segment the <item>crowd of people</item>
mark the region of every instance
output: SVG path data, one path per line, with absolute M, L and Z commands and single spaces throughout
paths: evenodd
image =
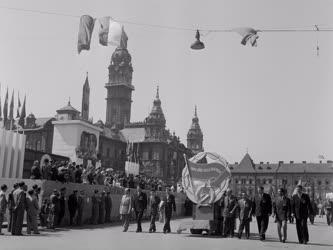
M 253 217 L 256 218 L 259 236 L 261 241 L 264 241 L 266 238 L 265 234 L 269 224 L 269 216 L 274 217 L 277 227 L 277 232 L 280 242 L 286 243 L 287 237 L 287 225 L 288 221 L 292 223 L 296 222 L 296 227 L 298 239 L 300 244 L 307 244 L 309 241 L 309 236 L 307 223 L 308 218 L 313 225 L 315 216 L 318 214 L 315 208 L 317 207 L 314 201 L 310 199 L 309 195 L 305 193 L 301 185 L 297 185 L 294 194 L 288 197 L 286 190 L 279 188 L 277 196 L 272 198 L 268 193 L 265 193 L 263 187 L 259 187 L 256 197 L 251 198 L 243 191 L 239 200 L 235 195 L 232 195 L 232 189 L 228 189 L 219 202 L 215 205 L 220 213 L 217 215 L 218 221 L 217 233 L 222 235 L 222 237 L 234 237 L 237 217 L 239 219 L 238 238 L 242 238 L 243 232 L 245 228 L 245 236 L 248 240 L 250 236 L 250 223 Z M 326 200 L 323 209 L 326 213 L 328 226 L 332 223 L 333 219 L 332 215 L 333 201 Z
M 154 189 L 160 191 L 165 190 L 166 184 L 164 181 L 156 177 L 152 177 L 141 174 L 135 175 L 131 174 L 127 175 L 122 171 L 115 171 L 111 168 L 105 169 L 101 167 L 96 167 L 92 165 L 85 167 L 82 165 L 77 165 L 75 162 L 71 163 L 65 161 L 53 162 L 45 159 L 41 167 L 39 161 L 34 161 L 31 171 L 30 178 L 33 179 L 40 179 L 58 181 L 62 183 L 84 183 L 92 185 L 99 185 L 114 186 L 126 188 L 135 188 L 139 185 L 146 190 Z
M 23 182 L 13 184 L 13 188 L 9 193 L 7 185 L 2 184 L 0 194 L 0 235 L 4 235 L 2 231 L 5 215 L 8 211 L 9 216 L 7 219 L 7 231 L 13 235 L 22 235 L 23 221 L 26 213 L 27 234 L 39 234 L 39 224 L 41 228 L 54 229 L 61 227 L 67 208 L 69 216 L 69 226 L 80 226 L 84 223 L 95 225 L 99 224 L 110 223 L 113 204 L 111 193 L 107 187 L 104 191 L 94 190 L 93 195 L 88 197 L 83 190 L 74 190 L 69 196 L 64 186 L 60 190 L 54 189 L 51 195 L 41 200 L 41 188 L 35 185 L 29 191 L 27 185 Z M 156 227 L 155 222 L 157 218 L 164 223 L 164 232 L 167 233 L 171 231 L 170 226 L 170 221 L 172 216 L 172 212 L 176 210 L 175 198 L 170 188 L 166 188 L 165 197 L 160 198 L 157 194 L 156 189 L 152 189 L 149 195 L 142 191 L 142 186 L 138 185 L 135 193 L 131 194 L 130 188 L 125 188 L 124 194 L 121 199 L 119 210 L 120 219 L 123 221 L 124 231 L 127 231 L 130 221 L 134 218 L 137 222 L 137 232 L 142 232 L 141 223 L 144 214 L 148 215 L 151 220 L 149 232 L 156 232 Z M 87 198 L 89 198 L 91 205 L 91 212 L 88 220 L 83 221 L 83 213 L 84 209 L 87 204 Z

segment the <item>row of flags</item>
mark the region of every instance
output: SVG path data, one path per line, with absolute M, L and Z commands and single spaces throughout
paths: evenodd
M 119 47 L 123 48 L 127 48 L 127 43 L 128 37 L 124 30 L 124 27 L 109 16 L 104 17 L 96 19 L 88 15 L 84 15 L 80 17 L 79 31 L 78 34 L 78 45 L 77 43 L 78 53 L 79 53 L 83 50 L 89 50 L 93 31 L 95 26 L 96 20 L 98 21 L 99 29 L 99 43 L 104 46 L 110 45 Z
M 12 123 L 14 119 L 14 92 L 13 90 L 10 105 L 9 102 L 8 87 L 7 89 L 4 102 L 3 108 L 2 110 L 1 103 L 1 85 L 0 88 L 0 118 L 1 120 L 3 116 L 3 124 L 4 128 L 6 126 L 8 122 L 11 122 L 10 129 L 12 129 Z M 26 97 L 24 97 L 23 105 L 21 105 L 20 97 L 18 92 L 17 107 L 16 114 L 16 118 L 19 119 L 19 125 L 23 127 L 24 125 L 24 120 L 26 116 Z M 9 105 L 9 110 L 8 107 L 8 103 Z

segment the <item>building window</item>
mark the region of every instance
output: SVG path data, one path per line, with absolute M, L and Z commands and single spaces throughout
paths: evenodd
M 294 183 L 296 186 L 298 184 L 298 180 L 295 180 Z
M 238 179 L 235 179 L 235 184 L 238 184 Z
M 272 179 L 269 179 L 268 182 L 270 184 L 272 184 Z
M 321 180 L 317 180 L 319 181 L 317 182 L 318 186 L 321 186 L 322 184 Z
M 246 184 L 246 179 L 241 179 L 241 184 Z
M 327 180 L 325 181 L 326 185 L 329 185 L 330 184 L 329 180 Z
M 252 179 L 249 179 L 249 184 L 252 185 L 253 181 Z
M 153 154 L 153 160 L 159 160 L 159 152 L 154 151 Z
M 36 144 L 36 149 L 37 151 L 41 151 L 41 142 L 38 140 Z
M 143 160 L 149 160 L 149 152 L 145 151 L 144 151 L 142 155 Z

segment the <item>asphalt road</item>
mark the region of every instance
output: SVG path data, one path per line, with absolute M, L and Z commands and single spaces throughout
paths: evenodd
M 7 234 L 0 237 L 0 250 L 15 249 L 16 250 L 31 249 L 36 250 L 40 249 L 61 250 L 73 249 L 88 250 L 106 249 L 111 250 L 126 250 L 130 249 L 143 250 L 163 250 L 176 249 L 192 250 L 249 249 L 249 250 L 266 249 L 333 249 L 333 227 L 328 227 L 323 219 L 317 217 L 314 225 L 309 225 L 310 241 L 307 245 L 299 245 L 297 238 L 295 224 L 288 224 L 288 238 L 287 243 L 280 243 L 277 238 L 276 225 L 271 219 L 266 236 L 267 240 L 263 242 L 258 240 L 257 231 L 255 221 L 251 223 L 251 239 L 223 238 L 208 236 L 197 236 L 191 235 L 188 231 L 178 234 L 175 232 L 180 222 L 191 219 L 181 219 L 172 221 L 171 227 L 174 232 L 170 234 L 165 234 L 161 233 L 162 225 L 157 223 L 157 233 L 149 234 L 147 231 L 149 226 L 148 222 L 143 224 L 144 233 L 135 233 L 135 224 L 131 224 L 128 233 L 123 233 L 120 225 L 106 225 L 102 227 L 96 227 L 69 229 L 63 229 L 55 231 L 41 231 L 41 235 L 23 236 L 11 236 Z

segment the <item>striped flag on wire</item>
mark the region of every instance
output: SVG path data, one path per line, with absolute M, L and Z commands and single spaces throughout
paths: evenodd
M 19 91 L 18 94 L 18 102 L 17 113 L 16 118 L 20 118 L 20 112 L 21 104 L 19 95 Z

